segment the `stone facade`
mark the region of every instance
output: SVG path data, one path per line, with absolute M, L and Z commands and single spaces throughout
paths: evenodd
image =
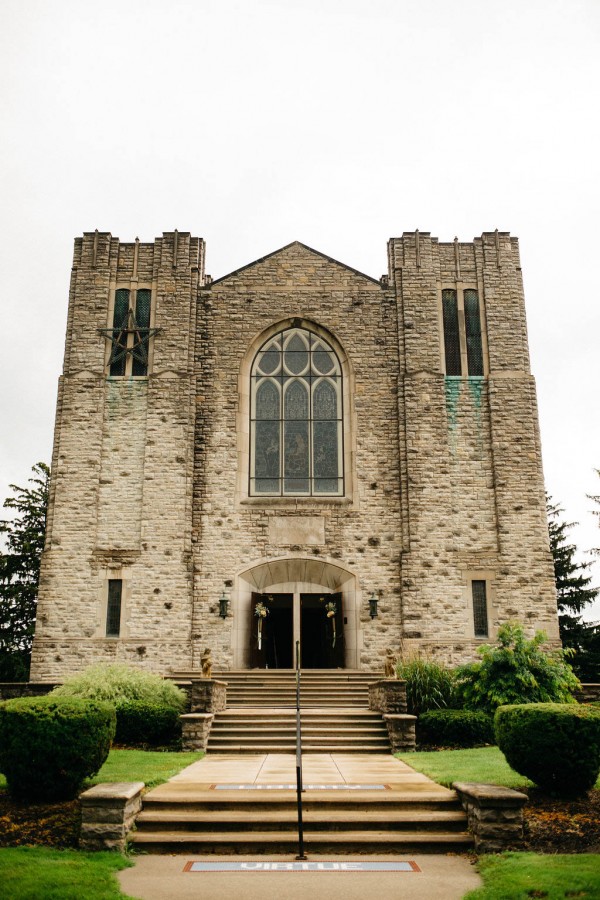
M 256 665 L 255 597 L 288 594 L 294 598 L 293 637 L 300 638 L 302 596 L 335 595 L 341 601 L 345 667 L 381 671 L 387 646 L 406 656 L 424 652 L 452 663 L 470 660 L 482 638 L 475 636 L 471 581 L 486 582 L 488 637 L 507 619 L 518 619 L 558 640 L 553 571 L 548 542 L 534 380 L 530 372 L 518 243 L 506 233 L 486 233 L 471 243 L 439 243 L 427 233 L 407 233 L 388 242 L 389 274 L 377 281 L 297 242 L 213 282 L 204 272 L 204 242 L 186 233 L 166 233 L 152 244 L 126 243 L 98 231 L 76 239 L 68 315 L 64 370 L 59 385 L 47 542 L 43 563 L 31 678 L 56 681 L 94 661 L 123 660 L 162 673 L 199 667 L 202 650 L 210 646 L 218 670 Z M 270 335 L 293 326 L 325 339 L 338 356 L 342 376 L 344 490 L 339 497 L 249 496 L 250 371 L 259 348 Z M 109 376 L 110 329 L 116 289 L 151 289 L 152 307 L 148 376 Z M 441 289 L 476 289 L 481 302 L 484 377 L 446 377 Z M 108 580 L 123 584 L 118 634 L 107 637 Z M 230 600 L 227 618 L 219 616 L 219 597 Z M 370 596 L 378 597 L 378 617 L 369 616 Z

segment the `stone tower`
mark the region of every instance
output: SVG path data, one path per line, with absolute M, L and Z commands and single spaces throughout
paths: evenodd
M 535 386 L 530 371 L 518 242 L 505 233 L 485 233 L 471 243 L 439 243 L 427 233 L 407 233 L 388 242 L 389 274 L 378 281 L 297 242 L 214 281 L 204 274 L 205 242 L 186 233 L 167 233 L 152 243 L 128 243 L 96 231 L 75 241 L 64 367 L 59 386 L 48 526 L 31 679 L 56 681 L 94 661 L 123 660 L 160 672 L 200 666 L 201 650 L 210 645 L 217 667 L 292 667 L 298 639 L 304 667 L 381 669 L 388 645 L 406 655 L 425 653 L 450 663 L 467 661 L 505 620 L 518 619 L 558 640 L 553 568 L 548 543 Z

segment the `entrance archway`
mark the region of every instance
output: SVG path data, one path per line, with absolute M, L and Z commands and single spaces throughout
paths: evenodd
M 359 622 L 356 578 L 352 572 L 336 564 L 313 558 L 291 557 L 262 561 L 244 570 L 236 576 L 232 601 L 235 624 L 233 634 L 233 659 L 235 668 L 292 668 L 295 664 L 295 641 L 301 641 L 301 664 L 303 668 L 358 668 L 359 650 Z M 259 603 L 268 611 L 264 617 L 255 614 Z

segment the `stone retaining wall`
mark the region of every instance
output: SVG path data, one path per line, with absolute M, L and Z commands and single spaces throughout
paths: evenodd
M 600 683 L 581 684 L 581 690 L 576 692 L 575 696 L 579 703 L 583 703 L 600 702 Z
M 0 701 L 11 699 L 24 696 L 42 696 L 47 694 L 53 690 L 59 683 L 37 682 L 2 682 L 0 685 Z

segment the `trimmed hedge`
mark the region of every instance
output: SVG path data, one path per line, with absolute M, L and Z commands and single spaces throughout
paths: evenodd
M 494 727 L 497 744 L 514 770 L 528 777 L 537 785 L 551 792 L 566 795 L 579 795 L 594 786 L 600 772 L 600 710 L 587 705 L 547 703 L 501 706 L 495 714 Z
M 447 747 L 459 747 L 466 748 L 494 742 L 493 718 L 485 712 L 460 709 L 439 709 L 425 712 L 417 720 L 417 739 L 420 744 Z
M 50 696 L 19 698 L 0 703 L 0 770 L 5 775 L 10 793 L 16 798 L 48 801 L 73 799 L 86 778 L 96 773 L 106 760 L 115 731 L 116 721 L 114 707 L 109 703 L 71 698 L 59 698 Z
M 168 706 L 140 701 L 121 702 L 116 709 L 117 720 L 115 742 L 129 745 L 145 743 L 156 745 L 167 745 L 173 743 L 181 734 L 181 729 L 178 710 Z

